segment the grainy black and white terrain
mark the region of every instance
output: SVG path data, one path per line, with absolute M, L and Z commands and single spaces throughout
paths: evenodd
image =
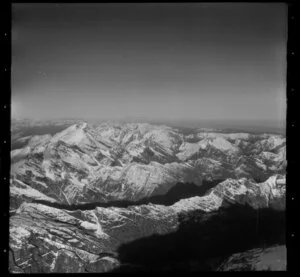
M 12 8 L 11 127 L 11 146 L 9 271 L 13 273 L 158 272 L 286 270 L 285 214 L 286 182 L 286 139 L 283 131 L 286 125 L 286 108 L 287 6 L 283 3 L 130 3 L 61 3 L 28 4 L 14 3 Z
M 12 273 L 84 272 L 222 271 L 239 270 L 286 270 L 285 224 L 285 194 L 286 140 L 283 135 L 266 133 L 238 133 L 219 130 L 193 129 L 183 129 L 145 123 L 131 123 L 93 122 L 77 120 L 38 122 L 12 121 L 12 134 L 10 204 L 10 231 L 9 268 Z

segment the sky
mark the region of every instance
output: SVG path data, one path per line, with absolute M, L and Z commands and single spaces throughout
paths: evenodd
M 176 122 L 194 122 L 207 121 L 231 124 L 236 121 L 241 125 L 252 125 L 281 127 L 285 125 L 286 115 L 286 52 L 287 30 L 287 9 L 284 3 L 252 4 L 240 3 L 146 4 L 56 4 L 13 4 L 12 27 L 12 116 L 18 118 L 96 118 L 101 119 Z

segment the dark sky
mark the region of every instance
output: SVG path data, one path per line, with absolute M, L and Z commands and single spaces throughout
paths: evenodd
M 12 103 L 14 116 L 34 118 L 67 117 L 85 117 L 105 119 L 137 118 L 146 120 L 181 121 L 213 120 L 218 121 L 238 121 L 259 124 L 271 124 L 279 125 L 285 122 L 286 104 L 285 94 L 286 62 L 287 10 L 284 4 L 196 4 L 13 4 L 12 73 Z

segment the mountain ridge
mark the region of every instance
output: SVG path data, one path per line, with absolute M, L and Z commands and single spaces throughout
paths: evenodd
M 237 222 L 244 220 L 251 230 L 253 223 L 260 220 L 259 215 L 266 214 L 266 221 L 261 228 L 272 235 L 268 225 L 281 224 L 285 206 L 286 141 L 284 135 L 216 132 L 216 130 L 194 130 L 190 132 L 168 126 L 145 123 L 117 123 L 105 122 L 101 123 L 75 122 L 53 134 L 27 134 L 23 137 L 22 128 L 17 127 L 13 142 L 21 142 L 23 147 L 11 150 L 10 210 L 10 271 L 15 273 L 54 272 L 102 272 L 122 270 L 127 258 L 123 256 L 123 249 L 130 252 L 131 246 L 139 245 L 139 240 L 153 235 L 173 237 L 172 233 L 178 231 L 183 223 L 180 218 L 190 214 L 198 214 L 196 219 L 188 219 L 192 228 L 211 228 L 210 238 L 207 242 L 193 232 L 188 236 L 193 236 L 206 245 L 215 240 L 219 241 L 222 236 L 231 238 L 230 232 L 246 232 Z M 249 233 L 250 241 L 254 243 L 259 238 Z M 228 245 L 228 249 L 241 251 L 252 245 L 242 248 L 233 248 Z M 140 262 L 133 260 L 134 268 Z M 152 238 L 145 242 L 152 244 Z M 218 232 L 213 231 L 216 224 Z M 281 216 L 276 218 L 277 212 Z

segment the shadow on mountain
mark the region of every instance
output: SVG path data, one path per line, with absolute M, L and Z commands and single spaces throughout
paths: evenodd
M 285 212 L 274 211 L 267 209 L 257 211 L 247 207 L 232 206 L 228 208 L 223 208 L 217 212 L 209 213 L 198 211 L 178 215 L 179 227 L 177 231 L 166 235 L 154 235 L 121 245 L 118 250 L 119 258 L 122 265 L 113 272 L 126 272 L 177 271 L 215 271 L 226 257 L 234 253 L 245 251 L 252 248 L 259 247 L 263 248 L 276 244 L 285 244 Z
M 130 206 L 137 205 L 149 204 L 149 203 L 168 206 L 173 204 L 179 201 L 179 200 L 196 196 L 203 196 L 211 189 L 223 180 L 216 180 L 214 181 L 204 181 L 200 187 L 192 183 L 178 183 L 169 190 L 166 194 L 153 196 L 136 201 L 129 201 L 125 200 L 121 201 L 110 201 L 105 203 L 101 202 L 97 202 L 84 204 L 78 204 L 70 205 L 66 204 L 54 203 L 42 200 L 35 200 L 32 202 L 42 204 L 56 208 L 64 209 L 69 210 L 76 210 L 80 209 L 83 210 L 92 210 L 98 207 L 117 207 L 126 208 Z

